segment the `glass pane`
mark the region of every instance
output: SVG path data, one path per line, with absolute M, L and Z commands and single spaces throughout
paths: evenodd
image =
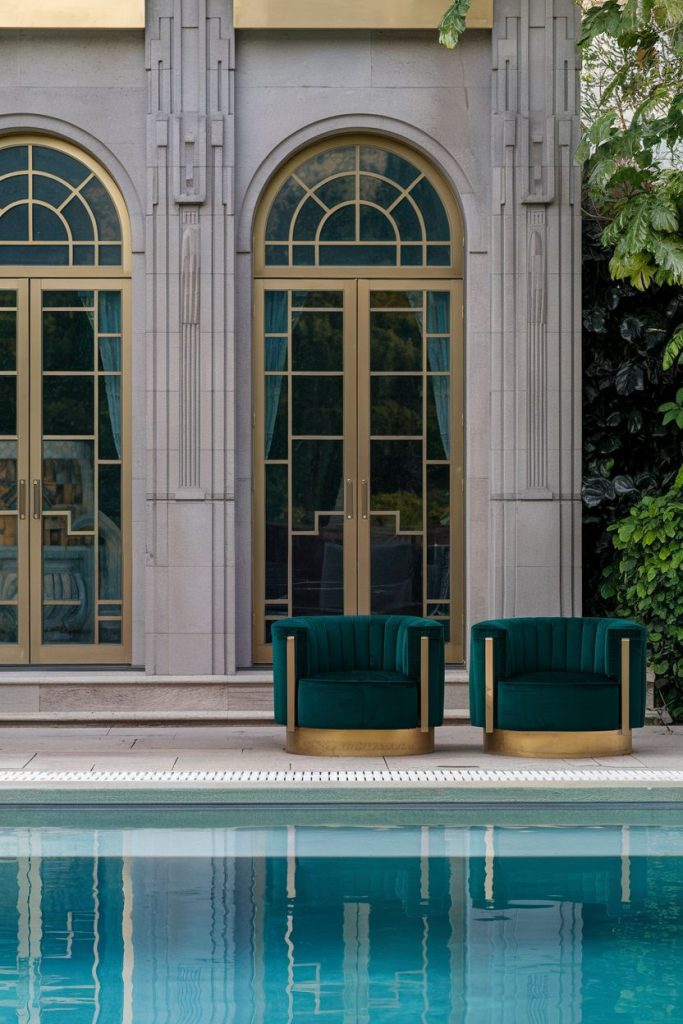
M 122 259 L 122 251 L 120 245 L 99 245 L 99 263 L 103 266 L 117 266 L 121 265 Z
M 396 266 L 396 247 L 392 245 L 350 245 L 344 246 L 327 244 L 320 246 L 320 265 L 331 266 L 357 265 L 362 266 Z
M 361 175 L 359 193 L 361 200 L 365 200 L 386 208 L 393 204 L 399 198 L 400 192 L 396 187 L 378 178 L 372 177 L 365 175 Z
M 435 372 L 447 372 L 450 368 L 450 338 L 429 338 L 427 343 L 428 345 L 428 369 Z
M 286 334 L 288 329 L 287 318 L 287 292 L 283 291 L 266 291 L 264 300 L 265 304 L 265 318 L 264 329 L 266 334 Z
M 423 229 L 414 205 L 409 198 L 404 198 L 392 211 L 392 216 L 398 228 L 401 240 L 404 242 L 423 242 Z
M 17 431 L 16 426 L 16 377 L 12 376 L 0 376 L 0 435 L 16 435 Z
M 343 370 L 343 311 L 335 312 L 320 311 L 296 313 L 292 315 L 292 370 L 339 371 Z M 316 293 L 311 293 L 310 301 Z
M 448 266 L 451 261 L 451 253 L 450 246 L 443 246 L 429 245 L 427 248 L 427 264 L 430 266 Z
M 308 198 L 303 204 L 297 215 L 294 225 L 293 234 L 293 240 L 300 241 L 310 241 L 315 240 L 317 229 L 325 213 L 324 208 L 316 201 L 312 198 Z
M 371 291 L 371 304 L 373 308 L 380 308 L 387 307 L 395 309 L 414 308 L 422 309 L 423 303 L 423 292 L 419 291 Z
M 423 607 L 422 594 L 422 536 L 396 536 L 396 518 L 388 516 L 372 516 L 370 540 L 371 546 L 371 583 L 370 606 L 372 614 L 421 615 Z
M 94 526 L 94 443 L 89 440 L 62 441 L 47 441 L 43 443 L 43 493 L 42 498 L 43 510 L 46 515 L 53 511 L 71 512 L 71 531 L 93 530 Z
M 376 435 L 422 435 L 422 376 L 417 376 L 399 377 L 371 377 L 371 434 Z
M 93 313 L 76 311 L 43 312 L 43 368 L 47 371 L 92 371 L 94 367 L 94 346 Z M 75 294 L 72 303 L 77 304 Z
M 13 311 L 0 312 L 0 370 L 5 371 L 12 371 L 16 369 L 16 318 L 17 314 Z
M 43 376 L 43 433 L 49 435 L 94 434 L 94 398 L 92 377 L 57 377 Z
M 94 291 L 79 291 L 75 290 L 59 291 L 47 290 L 43 292 L 43 308 L 66 308 L 70 307 L 94 309 Z
M 34 174 L 32 182 L 33 198 L 49 204 L 55 207 L 61 206 L 69 197 L 72 193 L 70 188 L 55 179 L 44 176 L 41 174 Z
M 292 526 L 294 530 L 315 530 L 315 512 L 341 511 L 343 506 L 343 442 L 326 440 L 301 440 L 292 442 Z
M 119 241 L 121 237 L 121 231 L 119 219 L 116 209 L 108 192 L 97 178 L 92 178 L 80 192 L 90 206 L 96 222 L 100 241 Z
M 315 248 L 311 245 L 307 245 L 295 244 L 292 251 L 293 265 L 298 266 L 315 266 Z
M 420 209 L 426 227 L 427 239 L 431 241 L 450 241 L 450 229 L 447 215 L 444 206 L 433 185 L 424 177 L 411 191 L 411 196 Z
M 56 213 L 46 207 L 34 204 L 32 212 L 33 216 L 33 237 L 35 241 L 66 241 L 68 238 L 67 231 L 65 226 Z
M 0 149 L 0 176 L 19 170 L 26 170 L 28 167 L 28 147 L 24 145 L 22 146 L 11 146 Z
M 18 521 L 16 516 L 0 516 L 0 601 L 13 601 L 17 599 L 18 589 Z M 2 625 L 4 608 L 0 607 L 0 635 L 2 632 Z M 14 640 L 5 639 L 1 642 L 17 642 Z
M 121 370 L 121 337 L 100 337 L 98 340 L 98 368 L 102 371 L 112 372 Z
M 334 174 L 355 169 L 356 159 L 355 146 L 346 146 L 328 150 L 308 159 L 296 169 L 296 174 L 306 185 L 311 186 Z
M 377 147 L 367 146 L 360 146 L 360 169 L 376 173 L 392 180 L 402 187 L 407 187 L 419 176 L 420 172 L 415 166 L 405 159 L 392 152 Z
M 98 501 L 99 505 L 98 534 L 98 559 L 99 593 L 100 599 L 122 599 L 121 502 L 121 467 L 117 465 L 104 465 L 99 467 Z
M 35 266 L 39 265 L 60 266 L 65 266 L 69 264 L 69 251 L 68 246 L 44 244 L 40 245 L 0 245 L 0 264 L 5 266 L 12 265 L 26 265 Z
M 422 246 L 412 245 L 403 245 L 401 248 L 401 266 L 422 266 L 424 259 L 424 252 Z
M 297 308 L 306 307 L 310 308 L 329 307 L 334 307 L 339 308 L 343 306 L 343 292 L 339 291 L 319 291 L 296 291 L 292 292 L 292 307 Z
M 439 292 L 429 291 L 427 301 L 428 314 L 427 323 L 427 331 L 431 334 L 448 334 L 450 330 L 450 294 L 447 292 Z
M 427 477 L 427 548 L 428 554 L 427 573 L 428 599 L 447 599 L 450 595 L 450 467 L 428 465 L 426 469 Z
M 422 312 L 400 312 L 374 312 L 370 313 L 371 337 L 371 371 L 422 371 Z
M 288 465 L 267 465 L 265 469 L 265 504 L 266 508 L 265 537 L 265 600 L 287 600 L 288 590 Z
M 5 605 L 0 607 L 0 644 L 14 644 L 18 642 L 18 609 L 16 605 Z M 2 575 L 2 569 L 0 566 L 0 580 Z M 0 559 L 2 554 L 0 552 Z
M 98 291 L 98 329 L 100 333 L 111 334 L 121 334 L 121 293 L 116 291 Z
M 399 530 L 422 530 L 422 441 L 383 441 L 372 440 L 371 445 L 371 511 L 395 511 L 400 513 Z
M 446 376 L 428 376 L 427 403 L 427 458 L 438 460 L 448 459 L 450 455 L 450 379 Z
M 0 510 L 11 510 L 17 508 L 17 441 L 0 441 Z
M 286 376 L 268 376 L 265 380 L 265 438 L 264 455 L 266 459 L 286 459 L 288 455 L 288 381 Z
M 95 263 L 95 247 L 91 245 L 73 245 L 73 263 L 77 266 L 93 266 Z
M 119 617 L 121 614 L 121 604 L 103 604 L 99 603 L 99 616 L 114 616 Z
M 86 178 L 91 173 L 85 165 L 65 153 L 55 149 L 39 146 L 33 146 L 33 170 L 46 172 L 64 180 L 74 187 L 80 185 Z
M 95 597 L 94 574 L 94 548 L 92 536 L 73 536 L 69 534 L 66 518 L 46 515 L 43 520 L 43 642 L 49 644 L 86 644 L 94 642 L 94 607 Z
M 13 290 L 0 290 L 0 308 L 15 307 L 17 303 L 17 293 Z
M 87 209 L 83 202 L 78 197 L 74 197 L 64 208 L 62 212 L 69 224 L 73 239 L 76 241 L 90 241 L 94 239 L 94 233 L 92 221 Z
M 342 376 L 334 377 L 294 376 L 292 380 L 292 434 L 297 435 L 341 435 L 343 431 L 343 380 Z
M 287 347 L 288 339 L 285 337 L 271 337 L 265 339 L 265 370 L 270 372 L 275 371 L 281 371 L 286 368 L 287 360 Z
M 270 245 L 266 245 L 266 265 L 276 266 L 287 265 L 289 261 L 289 251 L 287 246 Z
M 345 206 L 331 214 L 327 219 L 321 231 L 320 237 L 322 241 L 330 242 L 343 241 L 356 241 L 356 210 L 355 206 Z
M 344 522 L 343 516 L 322 516 L 319 520 L 319 533 L 313 536 L 293 536 L 292 542 L 292 615 L 331 614 L 343 614 L 344 607 L 343 578 L 343 544 Z
M 341 204 L 347 202 L 354 201 L 356 197 L 356 181 L 355 174 L 347 174 L 336 178 L 321 185 L 316 189 L 316 195 L 328 208 L 332 209 Z
M 396 241 L 396 233 L 393 224 L 388 215 L 372 207 L 362 205 L 360 209 L 360 239 L 364 241 Z
M 121 622 L 106 621 L 99 623 L 99 643 L 106 644 L 120 644 L 122 636 L 122 626 Z
M 28 198 L 28 175 L 17 175 L 6 179 L 0 183 L 0 208 L 4 208 L 17 201 Z
M 120 392 L 121 380 L 119 376 L 106 375 L 99 378 L 98 383 L 98 406 L 99 420 L 98 443 L 98 457 L 105 460 L 121 458 L 121 409 Z
M 5 241 L 22 241 L 28 239 L 28 205 L 24 205 L 17 207 L 12 207 L 0 217 L 0 240 Z
M 276 196 L 270 211 L 266 227 L 266 240 L 287 240 L 289 236 L 290 224 L 296 208 L 298 204 L 305 194 L 304 189 L 291 178 L 285 182 Z

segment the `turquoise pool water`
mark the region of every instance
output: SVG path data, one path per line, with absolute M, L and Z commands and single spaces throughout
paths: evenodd
M 306 823 L 305 815 L 294 824 L 222 824 L 220 815 L 197 825 L 119 827 L 111 810 L 95 827 L 0 827 L 0 1023 L 7 1024 L 321 1024 L 650 1024 L 683 1020 L 683 828 L 648 824 L 615 825 L 409 824 Z

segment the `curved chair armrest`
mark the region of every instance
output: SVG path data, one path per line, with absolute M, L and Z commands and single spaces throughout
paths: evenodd
M 471 630 L 471 640 L 469 673 L 470 717 L 472 725 L 482 727 L 489 731 L 495 728 L 496 685 L 499 679 L 504 678 L 507 672 L 508 654 L 508 625 L 500 620 L 492 620 L 475 624 Z M 489 686 L 490 692 L 487 699 L 487 673 L 489 677 Z
M 647 628 L 635 622 L 615 619 L 606 621 L 604 631 L 604 656 L 605 672 L 610 678 L 620 680 L 621 686 L 621 730 L 642 727 L 645 719 L 647 649 Z
M 440 726 L 443 722 L 445 679 L 445 643 L 443 626 L 433 619 L 413 617 L 403 623 L 397 634 L 397 651 L 396 664 L 400 666 L 404 674 L 421 681 L 420 702 L 420 726 L 423 732 L 434 726 Z M 423 637 L 427 641 L 423 645 Z
M 295 691 L 299 679 L 308 675 L 311 658 L 311 649 L 309 624 L 301 618 L 292 618 L 273 623 L 272 629 L 273 653 L 273 677 L 274 717 L 276 722 L 293 728 L 296 708 Z M 288 675 L 293 673 L 294 692 L 288 695 Z M 294 637 L 294 645 L 288 643 L 290 637 Z M 294 706 L 294 716 L 291 714 Z

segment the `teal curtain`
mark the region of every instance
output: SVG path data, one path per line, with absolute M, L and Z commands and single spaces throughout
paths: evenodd
M 121 294 L 117 292 L 99 292 L 99 333 L 118 335 L 118 338 L 99 338 L 99 352 L 102 369 L 110 374 L 121 370 Z M 121 458 L 121 376 L 105 376 L 105 386 L 112 432 L 118 457 Z
M 276 423 L 283 378 L 282 376 L 265 376 L 265 459 L 269 458 Z M 264 334 L 287 334 L 287 292 L 265 292 L 265 313 Z M 286 339 L 269 339 L 265 346 L 265 371 L 281 373 L 285 370 L 287 361 L 287 348 Z
M 434 396 L 439 430 L 446 458 L 450 458 L 450 379 L 446 377 L 431 377 L 430 382 Z M 429 292 L 428 297 L 428 333 L 433 334 L 449 334 L 450 295 L 446 292 Z M 445 373 L 449 371 L 449 339 L 430 339 L 428 346 L 428 367 L 432 372 Z

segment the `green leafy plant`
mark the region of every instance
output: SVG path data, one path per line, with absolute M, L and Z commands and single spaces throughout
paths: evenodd
M 454 48 L 465 30 L 467 15 L 471 6 L 471 0 L 453 0 L 444 15 L 439 25 L 439 43 L 450 49 Z
M 683 467 L 668 492 L 656 497 L 646 496 L 633 506 L 626 517 L 610 527 L 616 558 L 606 570 L 601 590 L 603 598 L 613 605 L 618 615 L 636 619 L 648 627 L 651 667 L 664 703 L 675 722 L 683 719 Z
M 662 422 L 664 426 L 672 422 L 676 424 L 679 429 L 683 430 L 683 387 L 677 391 L 674 401 L 660 405 L 659 411 L 665 413 Z

